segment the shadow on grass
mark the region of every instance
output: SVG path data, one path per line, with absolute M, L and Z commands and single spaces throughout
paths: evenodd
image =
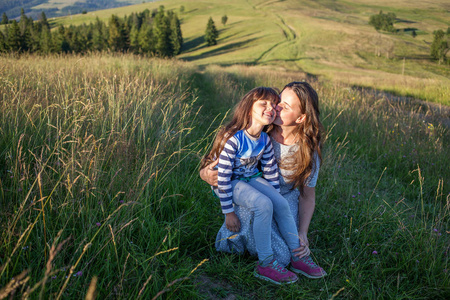
M 204 36 L 198 36 L 198 37 L 191 39 L 186 39 L 183 43 L 183 51 L 184 53 L 188 53 L 199 49 L 203 47 L 199 47 L 205 42 Z M 219 35 L 219 37 L 222 36 L 227 29 L 228 28 L 224 28 L 219 30 L 218 29 Z M 227 36 L 226 39 L 229 39 L 237 35 L 238 34 L 232 34 L 234 35 Z
M 249 39 L 245 41 L 233 43 L 228 44 L 221 47 L 215 48 L 207 52 L 194 56 L 182 58 L 182 60 L 189 61 L 193 61 L 217 55 L 220 55 L 228 53 L 233 51 L 237 49 L 244 49 L 248 47 L 247 45 L 252 42 L 258 40 L 258 38 L 252 38 L 254 39 Z
M 204 37 L 205 36 L 200 36 L 183 42 L 183 48 L 182 52 L 186 53 L 194 51 L 198 47 L 203 43 L 205 42 Z
M 396 22 L 399 23 L 405 23 L 410 24 L 417 23 L 417 22 L 409 20 L 404 19 L 396 18 Z

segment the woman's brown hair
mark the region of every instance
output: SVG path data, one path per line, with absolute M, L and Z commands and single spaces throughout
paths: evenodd
M 200 169 L 201 169 L 208 165 L 219 157 L 220 153 L 223 149 L 227 140 L 240 130 L 247 128 L 250 122 L 253 103 L 258 100 L 268 100 L 277 105 L 280 99 L 278 92 L 272 88 L 268 87 L 256 87 L 247 93 L 235 107 L 231 121 L 220 129 L 216 137 L 211 150 L 201 161 Z
M 317 152 L 320 162 L 322 161 L 322 144 L 323 126 L 320 121 L 319 100 L 316 91 L 306 82 L 291 82 L 284 87 L 282 92 L 287 89 L 291 90 L 297 95 L 299 102 L 300 112 L 305 115 L 304 121 L 298 124 L 294 132 L 297 137 L 297 142 L 298 147 L 293 155 L 284 159 L 279 164 L 280 168 L 293 172 L 286 176 L 287 181 L 293 184 L 293 188 L 298 188 L 303 196 L 304 192 L 304 187 L 307 183 L 308 179 L 315 167 L 314 153 Z

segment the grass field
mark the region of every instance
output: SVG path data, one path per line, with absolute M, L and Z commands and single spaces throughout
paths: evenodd
M 235 64 L 256 65 L 265 65 L 277 69 L 306 72 L 334 82 L 340 82 L 351 85 L 381 89 L 400 95 L 448 105 L 450 104 L 450 68 L 446 65 L 439 65 L 429 59 L 430 45 L 433 38 L 432 31 L 440 29 L 446 30 L 450 25 L 447 1 L 422 2 L 418 1 L 393 1 L 389 2 L 367 1 L 250 1 L 184 1 L 170 0 L 136 5 L 55 19 L 53 24 L 77 25 L 90 22 L 97 17 L 106 21 L 112 13 L 122 16 L 146 9 L 155 9 L 162 5 L 179 13 L 182 23 L 182 28 L 185 44 L 180 59 L 190 61 L 201 67 L 211 64 L 226 66 Z M 377 13 L 381 10 L 396 13 L 398 21 L 394 26 L 400 31 L 396 34 L 378 33 L 368 23 L 370 15 Z M 214 19 L 220 33 L 218 46 L 206 47 L 203 36 L 207 21 L 210 16 Z M 226 14 L 229 18 L 226 27 L 220 23 L 221 17 Z M 419 35 L 414 39 L 410 33 L 414 28 Z M 184 13 L 178 12 L 181 6 L 185 7 Z
M 180 14 L 186 50 L 177 59 L 167 60 L 123 54 L 93 53 L 84 55 L 24 56 L 0 55 L 0 298 L 65 299 L 95 298 L 146 299 L 450 299 L 450 285 L 450 155 L 449 108 L 398 96 L 402 95 L 443 104 L 449 101 L 449 66 L 437 65 L 426 58 L 432 31 L 449 26 L 447 2 L 389 1 L 173 1 L 149 3 L 52 20 L 53 24 L 82 24 L 98 16 L 105 21 L 114 13 L 120 16 L 161 5 L 176 11 L 184 4 L 185 12 Z M 319 93 L 322 121 L 327 133 L 324 149 L 324 159 L 316 189 L 316 210 L 310 228 L 309 238 L 314 258 L 329 274 L 319 281 L 302 278 L 297 284 L 278 287 L 258 280 L 251 275 L 256 262 L 254 256 L 217 253 L 214 247 L 215 236 L 223 221 L 218 201 L 211 196 L 210 188 L 198 176 L 199 159 L 207 152 L 217 128 L 235 102 L 253 87 L 263 85 L 281 88 L 292 80 L 308 80 Z M 418 28 L 419 35 L 414 39 L 408 34 L 379 34 L 367 25 L 368 17 L 381 9 L 395 12 L 398 18 L 411 21 L 395 24 Z M 219 45 L 207 48 L 202 37 L 208 16 L 213 17 L 220 31 Z M 225 13 L 229 18 L 226 27 L 219 23 Z
M 261 282 L 251 275 L 256 258 L 215 252 L 215 235 L 223 221 L 219 205 L 198 175 L 199 157 L 206 152 L 214 131 L 229 108 L 244 92 L 257 85 L 283 86 L 285 82 L 310 78 L 307 74 L 296 72 L 272 71 L 256 66 L 207 66 L 200 70 L 195 64 L 170 60 L 145 59 L 130 55 L 95 54 L 86 56 L 22 57 L 1 57 L 0 62 L 1 75 L 0 162 L 0 225 L 2 229 L 0 248 L 0 299 L 10 294 L 32 298 L 73 299 L 98 297 L 132 299 L 136 298 L 219 299 L 234 296 L 238 299 L 310 299 L 339 297 L 346 298 L 446 299 L 450 295 L 449 252 L 449 128 L 440 124 L 441 112 L 387 99 L 369 91 L 352 88 L 342 84 L 310 80 L 320 95 L 322 118 L 328 134 L 317 190 L 317 206 L 309 236 L 314 256 L 330 275 L 320 280 L 301 279 L 298 284 L 280 287 Z

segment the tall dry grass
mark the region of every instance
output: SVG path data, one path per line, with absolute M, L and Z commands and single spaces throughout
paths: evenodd
M 316 80 L 304 74 L 244 66 L 223 67 L 209 66 L 201 70 L 189 64 L 125 55 L 92 54 L 84 56 L 23 57 L 19 60 L 8 56 L 0 58 L 1 113 L 0 118 L 0 225 L 2 229 L 0 247 L 0 297 L 45 298 L 165 298 L 224 298 L 231 294 L 244 298 L 303 298 L 310 299 L 338 297 L 387 298 L 446 298 L 450 281 L 448 252 L 449 236 L 449 134 L 444 111 L 412 101 L 389 99 L 389 95 Z M 217 253 L 214 249 L 214 238 L 223 221 L 217 201 L 211 197 L 209 187 L 199 179 L 197 169 L 200 155 L 206 153 L 217 127 L 227 116 L 227 112 L 245 92 L 258 85 L 281 87 L 292 80 L 308 80 L 318 90 L 323 122 L 327 131 L 323 162 L 316 191 L 316 211 L 311 225 L 309 237 L 315 259 L 330 275 L 319 281 L 300 280 L 299 284 L 279 288 L 263 284 L 250 275 L 256 260 L 252 257 Z

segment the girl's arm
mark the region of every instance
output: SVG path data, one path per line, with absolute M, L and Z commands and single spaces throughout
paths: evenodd
M 233 170 L 233 165 L 236 155 L 238 149 L 237 144 L 237 139 L 233 136 L 226 142 L 224 147 L 219 156 L 218 171 L 218 196 L 219 196 L 223 214 L 234 212 L 232 201 L 233 197 L 231 181 Z
M 226 143 L 223 150 L 220 154 L 218 161 L 218 179 L 217 186 L 223 214 L 225 214 L 225 222 L 227 229 L 234 232 L 238 232 L 240 229 L 240 223 L 239 219 L 235 213 L 232 202 L 233 196 L 232 191 L 231 178 L 233 170 L 233 163 L 238 149 L 237 144 L 237 138 L 231 137 Z
M 275 158 L 274 153 L 273 147 L 269 137 L 266 134 L 266 142 L 265 149 L 263 155 L 261 159 L 261 167 L 264 174 L 264 178 L 280 193 L 279 177 L 278 166 Z

